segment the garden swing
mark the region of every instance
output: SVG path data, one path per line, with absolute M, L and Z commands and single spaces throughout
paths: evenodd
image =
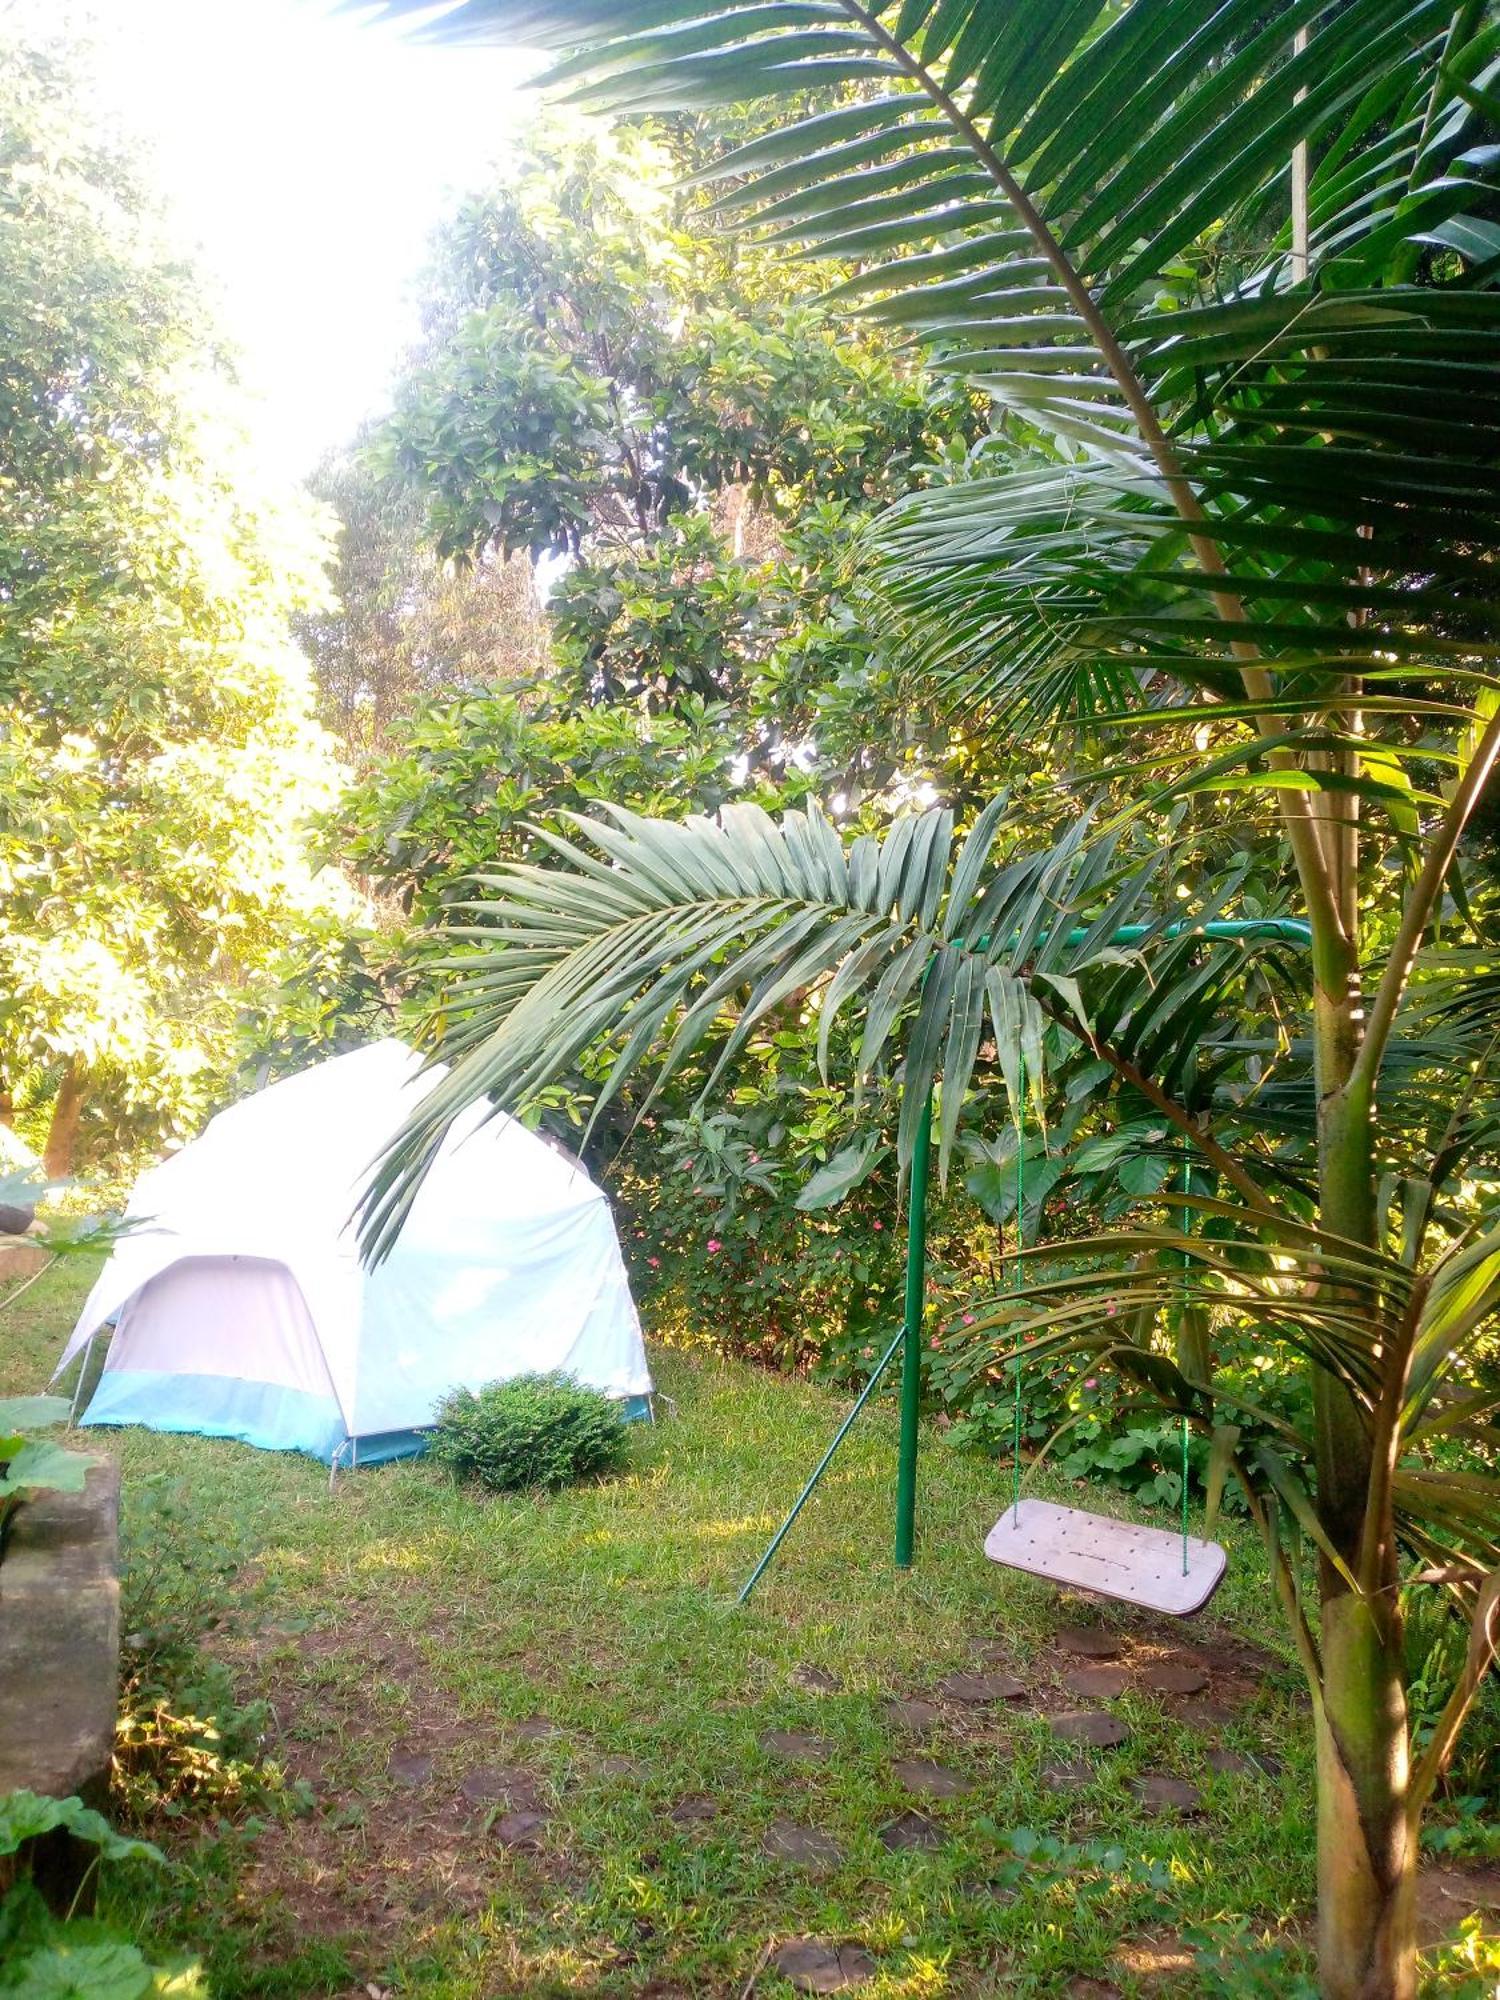
M 1181 1419 L 1180 1533 L 1033 1498 L 1022 1498 L 1023 1371 L 1018 1338 L 1012 1357 L 1013 1401 L 1012 1502 L 984 1540 L 984 1555 L 999 1565 L 1172 1616 L 1188 1616 L 1203 1608 L 1224 1576 L 1227 1559 L 1222 1545 L 1188 1535 L 1189 1426 L 1186 1415 Z M 1024 1247 L 1025 1211 L 1024 1131 L 1025 1072 L 1023 1064 L 1019 1092 L 1016 1155 L 1016 1233 L 1015 1290 L 1021 1287 L 1020 1249 Z
M 1187 1421 L 1182 1430 L 1181 1527 L 1176 1533 L 1021 1496 L 1020 1427 L 1021 1370 L 1016 1368 L 1012 1501 L 984 1541 L 984 1555 L 1001 1566 L 1175 1616 L 1189 1616 L 1203 1608 L 1224 1576 L 1227 1558 L 1222 1546 L 1187 1534 Z M 899 1350 L 903 1356 L 895 1538 L 895 1565 L 911 1568 L 914 1556 L 928 1186 L 933 1107 L 930 1093 L 919 1122 L 911 1169 L 903 1324 L 876 1363 L 866 1384 L 737 1596 L 741 1605 L 749 1599 Z M 1299 919 L 1263 918 L 1205 923 L 1201 934 L 1215 939 L 1271 936 L 1307 947 L 1310 928 Z M 1137 941 L 1151 926 L 1124 926 L 1113 938 L 1118 945 Z M 1024 1210 L 1017 1200 L 1018 1235 Z

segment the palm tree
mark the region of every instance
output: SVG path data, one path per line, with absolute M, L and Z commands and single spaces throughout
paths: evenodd
M 670 1066 L 730 1020 L 719 1075 L 772 1006 L 821 981 L 823 1022 L 858 1003 L 866 1069 L 899 1047 L 905 1080 L 900 1153 L 910 1162 L 928 1085 L 941 1075 L 946 1158 L 987 1029 L 1014 1095 L 1081 1050 L 1097 1075 L 1145 1100 L 1201 1161 L 1198 1233 L 1158 1220 L 1083 1247 L 983 1316 L 976 1366 L 1045 1321 L 1053 1346 L 1102 1352 L 1215 1438 L 1215 1466 L 1248 1494 L 1311 1685 L 1318 1740 L 1319 1962 L 1329 2000 L 1414 1993 L 1413 1891 L 1420 1815 L 1494 1653 L 1500 1593 L 1500 1489 L 1456 1449 L 1494 1443 L 1470 1358 L 1500 1297 L 1500 1233 L 1454 1190 L 1495 1148 L 1495 991 L 1460 852 L 1500 752 L 1500 681 L 1494 676 L 1500 234 L 1484 121 L 1494 117 L 1500 26 L 1477 0 L 600 0 L 462 0 L 426 33 L 561 49 L 553 81 L 597 109 L 654 113 L 782 98 L 788 118 L 717 162 L 718 208 L 840 270 L 831 298 L 896 328 L 993 399 L 998 422 L 966 478 L 883 522 L 868 574 L 916 672 L 996 747 L 1069 726 L 1147 733 L 1135 813 L 1094 833 L 1082 818 L 1045 846 L 993 806 L 955 853 L 946 814 L 915 816 L 849 850 L 815 814 L 667 827 L 622 817 L 561 848 L 556 869 L 510 869 L 488 883 L 445 1047 L 455 1066 L 386 1164 L 371 1229 L 388 1236 L 448 1118 L 479 1094 L 519 1104 L 592 1043 L 616 1047 L 606 1096 L 648 1058 Z M 1270 975 L 1263 955 L 1214 943 L 1202 926 L 1237 895 L 1229 868 L 1161 917 L 1162 854 L 1146 855 L 1146 818 L 1190 797 L 1275 815 L 1289 902 L 1311 927 L 1310 980 L 1277 1088 L 1251 1088 L 1214 1027 Z M 1402 1592 L 1418 1585 L 1452 1591 L 1473 1618 L 1469 1659 L 1428 1741 L 1414 1746 L 1406 1708 Z M 1241 1405 L 1216 1376 L 1209 1330 L 1238 1317 L 1303 1374 L 1307 1418 Z M 1298 1101 L 1314 1139 L 1306 1172 L 1289 1165 L 1283 1138 Z M 1124 1284 L 1139 1314 L 1104 1318 L 1099 1290 Z M 1173 1358 L 1150 1335 L 1166 1310 L 1186 1328 Z M 1295 1537 L 1310 1538 L 1317 1583 L 1307 1593 Z

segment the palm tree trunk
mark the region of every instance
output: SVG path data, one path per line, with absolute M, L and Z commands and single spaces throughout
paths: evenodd
M 1318 1830 L 1318 1947 L 1323 2000 L 1414 2000 L 1416 1990 L 1415 1941 L 1416 1836 L 1407 1805 L 1409 1742 L 1399 1618 L 1380 1631 L 1367 1600 L 1342 1587 L 1324 1599 L 1321 1626 L 1325 1692 L 1317 1710 Z
M 1319 1369 L 1313 1378 L 1317 1447 L 1317 1509 L 1321 1525 L 1345 1566 L 1365 1587 L 1357 1592 L 1332 1560 L 1321 1563 L 1321 1684 L 1314 1689 L 1317 1747 L 1318 1925 L 1320 1989 L 1325 2000 L 1415 2000 L 1415 1831 L 1408 1805 L 1410 1748 L 1394 1525 L 1382 1503 L 1372 1559 L 1365 1530 L 1374 1500 L 1376 1462 L 1369 1428 L 1342 1382 Z M 1362 1014 L 1356 950 L 1348 940 L 1338 986 L 1332 992 L 1321 980 L 1315 1001 L 1319 1112 L 1320 1221 L 1324 1229 L 1374 1248 L 1377 1239 L 1373 1163 L 1374 1119 L 1369 1085 L 1354 1070 Z

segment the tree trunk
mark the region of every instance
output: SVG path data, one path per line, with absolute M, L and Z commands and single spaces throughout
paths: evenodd
M 1416 1835 L 1408 1810 L 1409 1744 L 1400 1620 L 1392 1616 L 1381 1631 L 1369 1603 L 1342 1586 L 1325 1598 L 1321 1616 L 1325 1695 L 1317 1710 L 1318 1833 L 1318 1935 L 1320 1987 L 1324 2000 L 1413 2000 L 1416 1993 L 1415 1931 Z
M 1374 1494 L 1376 1466 L 1369 1427 L 1343 1382 L 1324 1370 L 1313 1371 L 1318 1518 L 1334 1550 L 1365 1587 L 1358 1593 L 1332 1561 L 1321 1560 L 1321 1687 L 1316 1689 L 1319 1973 L 1322 2000 L 1416 2000 L 1415 1904 L 1417 1832 L 1408 1805 L 1410 1747 L 1394 1524 Z M 1368 1086 L 1353 1074 L 1363 1018 L 1356 949 L 1345 942 L 1315 992 L 1315 1043 L 1318 1090 L 1320 1224 L 1333 1235 L 1376 1248 L 1378 1240 L 1373 1169 L 1374 1110 Z M 1370 1549 L 1364 1547 L 1371 1505 L 1380 1516 Z M 1323 1279 L 1318 1289 L 1338 1294 L 1338 1280 Z M 1345 1292 L 1345 1305 L 1357 1310 L 1360 1299 Z
M 84 1078 L 76 1058 L 70 1058 L 65 1068 L 53 1108 L 42 1160 L 43 1172 L 49 1180 L 67 1178 L 73 1169 L 78 1129 L 87 1093 Z

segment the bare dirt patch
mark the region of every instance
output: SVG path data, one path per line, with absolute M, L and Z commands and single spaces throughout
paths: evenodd
M 1418 1882 L 1418 1925 L 1420 1942 L 1425 1946 L 1442 1942 L 1455 1937 L 1464 1919 L 1478 1913 L 1491 1928 L 1500 1917 L 1500 1865 L 1472 1866 L 1437 1864 L 1422 1869 Z
M 1114 1964 L 1123 1972 L 1127 1973 L 1148 1990 L 1173 1988 L 1180 1991 L 1186 1990 L 1184 1982 L 1191 1979 L 1197 1965 L 1194 1953 L 1175 1933 L 1163 1931 L 1146 1935 L 1122 1945 L 1115 1954 Z
M 300 1933 L 339 1939 L 361 1970 L 388 1960 L 394 1940 L 434 1920 L 484 1908 L 508 1870 L 549 1866 L 534 1855 L 547 1826 L 548 1784 L 544 1774 L 515 1758 L 542 1729 L 485 1724 L 464 1716 L 417 1646 L 389 1629 L 389 1605 L 346 1606 L 336 1623 L 299 1633 L 292 1645 L 274 1630 L 253 1636 L 230 1654 L 244 1696 L 268 1701 L 274 1718 L 269 1751 L 315 1795 L 312 1812 L 257 1839 L 243 1889 L 251 1903 L 278 1910 Z

